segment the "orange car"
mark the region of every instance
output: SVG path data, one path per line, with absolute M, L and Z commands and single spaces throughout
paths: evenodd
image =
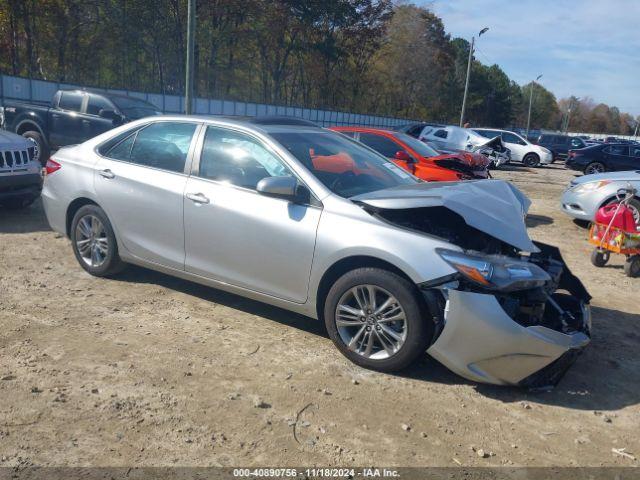
M 489 161 L 484 155 L 468 152 L 461 152 L 446 154 L 441 154 L 427 144 L 402 132 L 374 128 L 358 127 L 331 127 L 330 129 L 347 135 L 375 150 L 414 175 L 424 180 L 431 181 L 452 181 L 488 178 L 488 171 Z

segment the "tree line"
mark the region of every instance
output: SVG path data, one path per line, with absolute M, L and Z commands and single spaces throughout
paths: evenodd
M 425 7 L 388 0 L 197 0 L 197 29 L 195 59 L 196 96 L 320 108 L 456 123 L 459 117 L 470 45 L 466 40 L 447 35 L 442 19 Z M 184 93 L 187 0 L 0 0 L 0 73 L 72 83 L 172 94 Z M 530 92 L 533 88 L 532 128 L 561 129 L 569 115 L 570 129 L 617 134 L 633 134 L 634 118 L 614 107 L 573 98 L 560 100 L 539 84 L 518 85 L 497 65 L 486 65 L 473 58 L 466 119 L 474 125 L 505 127 L 526 124 Z

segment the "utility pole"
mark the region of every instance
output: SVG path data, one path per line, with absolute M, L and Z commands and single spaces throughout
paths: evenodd
M 530 99 L 529 104 L 528 115 L 526 131 L 526 137 L 528 141 L 530 127 L 530 123 L 532 107 L 533 90 L 536 82 L 542 78 L 543 74 L 540 74 L 535 80 L 531 82 L 530 91 Z
M 465 113 L 469 82 L 473 53 L 475 41 L 475 37 L 473 35 L 470 46 L 470 48 L 467 69 L 465 85 L 464 93 L 459 126 L 463 127 L 464 123 L 464 119 Z M 486 27 L 479 32 L 479 37 L 490 29 Z
M 187 21 L 187 44 L 186 67 L 186 80 L 185 85 L 186 89 L 185 94 L 185 112 L 187 115 L 192 114 L 194 86 L 194 58 L 195 34 L 196 0 L 188 0 Z

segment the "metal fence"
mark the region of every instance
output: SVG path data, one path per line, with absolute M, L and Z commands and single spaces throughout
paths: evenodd
M 404 124 L 414 122 L 414 120 L 346 112 L 307 108 L 292 106 L 273 105 L 238 101 L 201 98 L 195 98 L 193 102 L 193 112 L 200 115 L 253 116 L 279 115 L 296 117 L 312 121 L 323 127 L 330 126 L 363 126 L 391 128 Z M 44 104 L 49 103 L 57 90 L 64 89 L 84 89 L 93 91 L 123 95 L 141 99 L 153 104 L 164 113 L 183 113 L 185 104 L 184 96 L 172 95 L 90 87 L 72 84 L 31 79 L 0 74 L 0 101 L 7 99 Z

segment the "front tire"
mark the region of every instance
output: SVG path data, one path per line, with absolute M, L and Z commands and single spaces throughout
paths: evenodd
M 27 131 L 22 134 L 23 137 L 28 139 L 32 141 L 36 146 L 36 158 L 33 159 L 37 161 L 44 167 L 46 164 L 50 154 L 50 149 L 46 142 L 40 133 L 36 131 Z
M 78 210 L 73 219 L 70 233 L 73 250 L 77 260 L 84 269 L 93 276 L 102 277 L 110 276 L 120 272 L 126 265 L 119 257 L 117 243 L 113 229 L 104 211 L 96 205 L 85 205 Z
M 540 161 L 540 159 L 538 155 L 534 153 L 529 153 L 524 156 L 523 160 L 523 164 L 528 167 L 535 167 L 539 165 Z
M 606 169 L 605 165 L 600 162 L 593 162 L 586 166 L 584 172 L 585 175 L 603 173 L 607 170 Z
M 425 352 L 434 330 L 428 310 L 416 286 L 404 278 L 389 271 L 377 268 L 359 268 L 345 274 L 337 280 L 328 293 L 324 307 L 324 320 L 330 337 L 340 352 L 354 363 L 365 368 L 386 372 L 395 372 L 406 368 Z

